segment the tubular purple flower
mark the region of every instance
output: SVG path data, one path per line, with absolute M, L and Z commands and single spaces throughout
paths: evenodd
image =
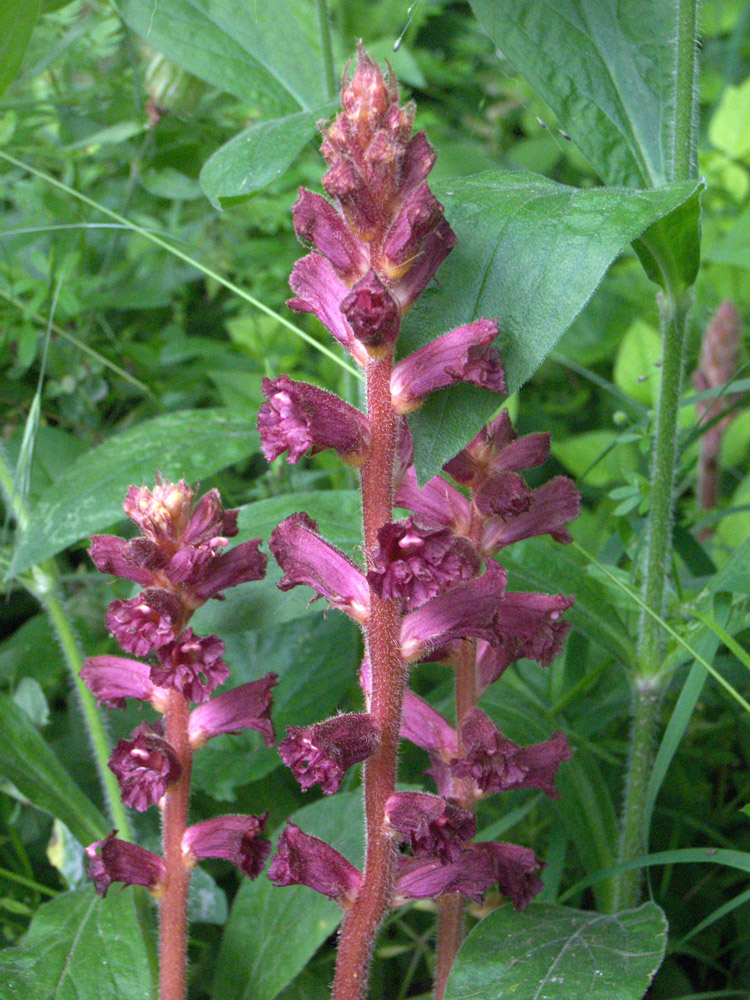
M 179 780 L 183 769 L 172 746 L 145 721 L 135 729 L 129 739 L 118 740 L 107 764 L 116 777 L 121 790 L 122 800 L 125 805 L 141 812 L 160 801 L 169 785 Z
M 456 756 L 458 752 L 457 734 L 455 730 L 435 709 L 408 688 L 405 693 L 400 732 L 402 737 L 438 756 L 447 761 Z
M 519 540 L 549 533 L 556 542 L 567 543 L 573 540 L 565 525 L 580 514 L 580 494 L 574 483 L 566 477 L 560 476 L 554 478 L 532 493 L 530 504 L 525 511 L 509 518 L 491 517 L 484 525 L 481 548 L 485 554 L 492 554 Z
M 504 521 L 517 516 L 529 509 L 533 500 L 533 492 L 526 484 L 522 477 L 514 473 L 504 472 L 490 477 L 482 482 L 473 495 L 474 504 L 479 512 L 486 517 L 496 515 Z
M 392 794 L 386 804 L 385 816 L 388 823 L 401 839 L 408 841 L 415 857 L 435 857 L 444 864 L 457 860 L 464 848 L 464 841 L 470 841 L 476 833 L 476 823 L 473 814 L 447 801 L 444 797 L 414 792 Z
M 385 273 L 393 282 L 404 275 L 411 266 L 428 236 L 432 233 L 444 217 L 444 208 L 433 195 L 427 183 L 423 182 L 410 193 L 403 203 L 386 236 L 382 250 L 383 256 L 382 266 Z
M 143 533 L 166 552 L 172 551 L 188 525 L 195 494 L 185 481 L 181 479 L 180 483 L 158 482 L 153 491 L 143 487 L 130 486 L 123 507 L 127 516 L 136 523 Z
M 464 535 L 468 534 L 471 524 L 471 506 L 469 501 L 450 483 L 438 476 L 430 480 L 420 489 L 417 481 L 416 472 L 413 466 L 409 466 L 404 472 L 401 482 L 396 486 L 395 505 L 415 512 L 436 525 L 450 528 L 455 534 Z
M 476 706 L 467 713 L 461 727 L 461 740 L 465 755 L 450 761 L 451 772 L 455 778 L 470 778 L 481 794 L 503 792 L 511 789 L 531 787 L 539 789 L 552 798 L 559 797 L 553 781 L 562 761 L 571 759 L 572 753 L 563 733 L 555 733 L 549 740 L 525 748 L 508 740 L 485 714 Z
M 124 708 L 128 697 L 150 702 L 157 710 L 163 711 L 165 707 L 168 691 L 155 685 L 151 679 L 149 665 L 135 660 L 109 655 L 86 658 L 80 672 L 80 676 L 99 704 L 111 709 Z
M 480 904 L 485 894 L 497 880 L 496 866 L 493 856 L 488 852 L 476 849 L 486 845 L 472 845 L 462 851 L 455 861 L 445 864 L 434 858 L 401 858 L 395 890 L 394 906 L 402 905 L 410 899 L 433 898 L 450 893 L 460 893 Z
M 341 303 L 349 293 L 349 288 L 338 276 L 330 262 L 316 253 L 311 253 L 296 262 L 288 283 L 297 296 L 287 301 L 288 307 L 297 312 L 309 312 L 315 314 L 338 342 L 347 349 L 358 364 L 363 367 L 367 364 L 369 356 L 365 347 L 358 341 L 340 309 Z
M 391 292 L 399 304 L 402 314 L 406 313 L 424 290 L 440 266 L 457 242 L 457 238 L 447 221 L 443 218 L 425 239 L 409 270 L 393 283 Z
M 370 714 L 351 714 L 337 716 L 308 727 L 288 727 L 286 738 L 281 741 L 278 748 L 282 760 L 292 771 L 304 792 L 318 782 L 324 794 L 330 795 L 336 792 L 349 768 L 369 757 L 377 747 L 379 740 L 378 730 Z
M 330 202 L 321 196 L 300 188 L 299 197 L 292 210 L 295 232 L 302 243 L 315 246 L 319 253 L 329 261 L 343 282 L 350 287 L 368 270 L 369 257 L 363 244 L 353 236 L 345 219 Z
M 538 661 L 544 666 L 548 666 L 561 649 L 570 626 L 568 622 L 561 620 L 561 615 L 574 604 L 574 598 L 560 594 L 552 595 L 533 593 L 514 592 L 506 594 L 497 611 L 496 625 L 503 644 L 509 644 L 508 648 L 513 650 L 513 661 L 523 657 Z
M 427 395 L 439 389 L 461 382 L 467 382 L 497 392 L 505 392 L 504 370 L 498 353 L 491 345 L 498 333 L 497 322 L 482 319 L 454 330 L 437 338 L 396 364 L 391 377 L 392 402 L 396 412 L 406 414 L 419 407 Z
M 166 867 L 162 858 L 134 844 L 117 839 L 115 830 L 103 840 L 90 845 L 85 849 L 88 858 L 87 871 L 88 877 L 92 879 L 97 893 L 102 896 L 106 896 L 109 886 L 114 882 L 122 882 L 128 885 L 140 885 L 146 887 L 157 897 L 163 893 L 166 880 Z
M 372 570 L 366 575 L 374 593 L 380 598 L 398 600 L 405 610 L 411 610 L 424 604 L 429 599 L 460 582 L 470 579 L 479 572 L 481 560 L 478 553 L 467 539 L 458 537 L 446 528 L 427 526 L 410 517 L 402 521 L 385 524 L 378 532 L 378 546 L 372 555 Z
M 285 574 L 278 585 L 281 590 L 285 591 L 302 584 L 312 587 L 321 596 L 326 598 L 331 606 L 344 611 L 360 622 L 367 622 L 370 610 L 370 591 L 365 577 L 361 570 L 341 552 L 317 534 L 317 524 L 305 513 L 298 513 L 287 518 L 275 528 L 269 540 L 269 548 Z
M 544 886 L 537 873 L 546 868 L 546 863 L 539 861 L 532 850 L 515 845 L 496 842 L 472 845 L 473 850 L 490 857 L 494 866 L 496 878 L 500 892 L 512 901 L 515 911 L 525 908 Z
M 143 656 L 173 641 L 180 630 L 186 615 L 186 609 L 172 593 L 159 588 L 148 588 L 130 601 L 116 600 L 111 603 L 106 615 L 106 626 L 119 643 L 122 649 L 137 656 Z
M 150 539 L 141 537 L 130 540 L 108 535 L 94 535 L 90 537 L 91 544 L 89 555 L 97 569 L 101 572 L 132 580 L 143 586 L 151 586 L 157 581 L 157 572 L 167 565 L 168 559 L 158 545 Z
M 182 849 L 186 864 L 192 867 L 201 859 L 210 857 L 230 861 L 251 879 L 258 877 L 270 852 L 271 846 L 268 840 L 259 838 L 259 834 L 263 831 L 268 817 L 267 812 L 262 815 L 224 815 L 207 820 L 189 827 L 182 837 Z
M 190 591 L 194 601 L 201 603 L 220 594 L 222 591 L 246 582 L 261 580 L 265 575 L 268 557 L 259 551 L 260 539 L 255 538 L 234 546 L 231 550 L 215 557 L 206 567 L 201 577 L 190 584 Z
M 305 885 L 336 901 L 346 909 L 350 908 L 359 890 L 362 879 L 360 872 L 332 847 L 323 841 L 305 833 L 293 823 L 289 822 L 279 838 L 277 853 L 273 858 L 267 876 L 273 884 L 278 886 Z
M 262 378 L 262 389 L 266 402 L 261 406 L 258 416 L 258 425 L 264 457 L 270 462 L 287 450 L 289 463 L 296 463 L 309 451 L 316 453 L 332 447 L 347 464 L 361 466 L 366 459 L 370 441 L 369 423 L 365 415 L 336 396 L 305 382 L 296 382 L 283 374 L 275 379 Z
M 550 436 L 546 433 L 534 433 L 518 439 L 508 413 L 505 409 L 496 419 L 482 429 L 469 444 L 443 467 L 459 484 L 476 488 L 489 476 L 510 472 L 517 472 L 540 465 L 548 458 Z
M 190 545 L 205 544 L 211 542 L 222 545 L 226 543 L 227 538 L 236 536 L 238 532 L 238 510 L 224 510 L 220 495 L 217 489 L 211 489 L 197 503 L 191 515 L 187 526 L 180 539 L 182 545 Z
M 400 311 L 397 302 L 372 269 L 354 285 L 349 293 L 342 301 L 340 307 L 357 340 L 364 345 L 371 357 L 380 358 L 391 354 L 400 329 Z
M 415 662 L 437 648 L 455 639 L 472 637 L 483 638 L 492 643 L 500 642 L 496 625 L 498 610 L 501 606 L 505 592 L 506 574 L 495 561 L 489 561 L 483 575 L 460 585 L 431 599 L 428 603 L 406 615 L 401 625 L 401 653 L 405 662 Z
M 278 675 L 269 672 L 265 677 L 245 684 L 215 697 L 192 710 L 190 714 L 188 727 L 190 742 L 193 749 L 198 749 L 210 739 L 221 734 L 235 732 L 242 729 L 250 729 L 260 732 L 267 746 L 273 746 L 276 737 L 270 715 L 273 700 L 272 689 L 277 683 Z
M 230 672 L 223 659 L 224 641 L 213 635 L 202 638 L 195 635 L 189 627 L 174 641 L 157 650 L 158 664 L 151 667 L 151 679 L 160 686 L 172 688 L 182 693 L 186 699 L 199 704 L 207 701 L 214 689 L 228 679 Z

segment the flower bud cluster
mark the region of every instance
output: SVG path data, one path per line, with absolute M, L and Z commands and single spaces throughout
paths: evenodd
M 211 698 L 215 688 L 230 676 L 223 659 L 224 643 L 216 636 L 198 637 L 187 624 L 194 611 L 210 597 L 220 598 L 224 588 L 264 577 L 267 558 L 259 552 L 259 539 L 244 543 L 223 554 L 228 538 L 237 534 L 237 511 L 224 510 L 217 490 L 208 491 L 196 504 L 194 491 L 183 481 L 176 484 L 160 481 L 153 490 L 131 487 L 122 507 L 142 533 L 131 541 L 111 536 L 93 536 L 90 554 L 98 569 L 138 583 L 145 588 L 134 600 L 112 602 L 107 617 L 108 627 L 125 651 L 150 658 L 147 662 L 110 655 L 91 657 L 84 662 L 80 675 L 99 703 L 111 708 L 123 708 L 128 697 L 150 703 L 159 713 L 167 714 L 175 707 L 187 720 L 182 745 L 171 745 L 163 720 L 141 723 L 130 736 L 117 742 L 109 761 L 126 805 L 139 811 L 160 803 L 181 782 L 188 782 L 193 753 L 215 736 L 248 728 L 259 732 L 269 747 L 276 741 L 270 714 L 276 675 L 272 674 Z M 205 857 L 226 858 L 254 879 L 260 872 L 271 845 L 260 837 L 266 816 L 221 816 L 187 828 L 182 839 L 183 864 L 189 868 Z M 170 876 L 164 858 L 116 838 L 114 832 L 88 848 L 90 878 L 103 896 L 113 881 L 148 886 L 156 896 L 163 894 Z
M 438 476 L 419 490 L 405 417 L 431 393 L 462 381 L 503 393 L 505 373 L 494 343 L 499 331 L 495 322 L 483 318 L 440 336 L 394 365 L 392 361 L 401 321 L 456 241 L 425 179 L 436 159 L 422 132 L 412 136 L 413 106 L 399 107 L 397 89 L 360 47 L 356 71 L 342 89 L 342 111 L 324 131 L 322 151 L 330 166 L 322 181 L 330 200 L 303 190 L 294 209 L 295 232 L 312 250 L 293 267 L 291 308 L 315 314 L 371 378 L 374 368 L 389 365 L 390 399 L 368 402 L 368 416 L 322 390 L 282 377 L 264 382 L 259 424 L 263 449 L 269 461 L 286 452 L 289 463 L 328 447 L 367 474 L 375 439 L 384 440 L 376 421 L 395 425 L 385 487 L 397 486 L 395 504 L 414 512 L 404 520 L 378 524 L 364 570 L 319 535 L 316 523 L 304 513 L 290 516 L 273 531 L 268 546 L 283 571 L 281 590 L 304 584 L 362 625 L 366 638 L 385 601 L 397 611 L 396 655 L 404 665 L 431 658 L 454 664 L 471 654 L 477 695 L 513 661 L 527 656 L 547 665 L 560 650 L 569 626 L 560 617 L 573 601 L 564 595 L 507 594 L 505 572 L 493 556 L 515 540 L 547 533 L 559 541 L 570 540 L 565 524 L 578 513 L 579 495 L 570 480 L 560 478 L 532 491 L 518 473 L 545 460 L 550 448 L 547 434 L 518 439 L 504 414 L 445 467 L 467 494 Z M 520 908 L 541 888 L 540 864 L 532 851 L 506 844 L 475 843 L 474 800 L 480 796 L 509 788 L 538 787 L 553 795 L 556 767 L 571 754 L 561 733 L 539 746 L 520 747 L 507 740 L 477 707 L 464 716 L 458 731 L 415 695 L 407 692 L 401 734 L 430 751 L 438 794 L 392 792 L 387 801 L 381 829 L 410 852 L 398 854 L 392 904 L 457 892 L 478 900 L 494 884 Z M 279 747 L 282 757 L 305 790 L 317 782 L 326 795 L 336 792 L 348 768 L 379 752 L 387 726 L 375 717 L 370 663 L 365 659 L 361 680 L 369 713 L 339 716 L 305 728 L 292 727 Z M 306 884 L 350 909 L 355 905 L 364 877 L 331 847 L 290 823 L 282 834 L 268 875 L 276 885 Z

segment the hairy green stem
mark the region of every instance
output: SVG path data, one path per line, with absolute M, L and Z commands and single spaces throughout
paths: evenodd
M 335 79 L 330 26 L 330 17 L 327 0 L 316 0 L 321 45 L 324 67 L 326 94 L 329 98 L 335 96 L 337 84 Z
M 697 175 L 696 147 L 697 121 L 697 52 L 699 0 L 678 0 L 677 27 L 676 80 L 673 181 L 687 180 Z

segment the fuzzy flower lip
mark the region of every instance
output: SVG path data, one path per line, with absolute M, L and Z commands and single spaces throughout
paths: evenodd
M 156 649 L 173 642 L 181 628 L 185 615 L 185 610 L 178 598 L 168 591 L 160 588 L 147 588 L 139 596 L 127 601 L 118 599 L 111 603 L 106 615 L 107 627 L 124 651 L 140 656 L 144 656 Z
M 149 665 L 139 661 L 111 655 L 102 655 L 86 659 L 80 671 L 80 676 L 99 704 L 111 709 L 125 707 L 127 697 L 144 701 L 148 701 L 161 712 L 165 708 L 168 691 L 155 685 L 151 679 Z
M 158 572 L 166 567 L 168 559 L 160 547 L 150 539 L 141 537 L 130 540 L 108 535 L 90 535 L 91 546 L 88 554 L 99 571 L 134 581 L 143 586 L 153 586 L 157 579 Z
M 387 288 L 372 269 L 355 284 L 348 295 L 342 300 L 340 307 L 358 341 L 364 345 L 370 355 L 376 358 L 390 354 L 398 336 L 401 320 L 399 306 Z
M 531 493 L 528 504 L 524 510 L 511 516 L 494 516 L 485 521 L 481 544 L 482 551 L 488 555 L 520 540 L 548 533 L 556 542 L 569 543 L 573 539 L 565 525 L 576 518 L 580 512 L 580 494 L 574 483 L 566 477 L 558 475 Z
M 326 598 L 331 606 L 346 612 L 362 624 L 368 620 L 370 612 L 370 591 L 365 577 L 361 570 L 341 552 L 317 534 L 317 524 L 305 513 L 297 513 L 285 519 L 274 530 L 269 540 L 269 548 L 285 574 L 278 585 L 281 590 L 285 591 L 302 584 L 312 587 L 321 596 Z
M 478 488 L 486 478 L 505 473 L 515 473 L 544 464 L 550 454 L 550 435 L 546 433 L 534 433 L 519 438 L 511 423 L 508 411 L 504 410 L 500 415 L 482 429 L 466 447 L 442 467 L 458 484 Z
M 365 415 L 333 394 L 304 382 L 296 382 L 283 374 L 275 379 L 262 378 L 262 389 L 266 402 L 261 406 L 258 416 L 258 424 L 264 456 L 270 463 L 286 451 L 288 463 L 296 463 L 308 452 L 316 453 L 330 448 L 351 465 L 360 466 L 366 459 L 370 441 L 369 423 Z
M 189 627 L 174 641 L 157 649 L 158 665 L 151 666 L 151 678 L 157 685 L 180 691 L 186 699 L 200 704 L 207 701 L 214 689 L 228 679 L 230 671 L 223 659 L 224 642 L 216 636 L 197 637 Z
M 268 816 L 267 812 L 262 815 L 224 815 L 201 822 L 188 828 L 183 835 L 182 848 L 186 863 L 193 866 L 202 858 L 216 858 L 230 861 L 253 880 L 260 874 L 271 849 L 270 842 L 259 837 L 265 826 Z
M 320 254 L 327 258 L 343 282 L 349 286 L 365 274 L 369 264 L 369 256 L 364 244 L 355 238 L 347 225 L 346 219 L 331 203 L 321 196 L 300 188 L 299 197 L 292 210 L 295 232 L 302 243 L 316 246 Z
M 146 887 L 156 896 L 160 896 L 165 888 L 166 878 L 166 866 L 164 860 L 159 856 L 134 844 L 117 839 L 115 829 L 104 840 L 91 844 L 86 848 L 88 877 L 92 879 L 97 893 L 105 897 L 112 882 L 122 882 L 128 885 L 140 885 Z
M 450 483 L 438 476 L 433 477 L 420 489 L 417 481 L 416 472 L 413 465 L 408 465 L 397 487 L 395 497 L 396 506 L 411 510 L 436 525 L 451 528 L 454 533 L 464 535 L 469 532 L 471 524 L 471 506 L 466 497 Z
M 380 741 L 377 727 L 369 714 L 341 715 L 307 727 L 288 727 L 286 738 L 279 743 L 279 753 L 283 761 L 292 770 L 304 792 L 318 782 L 324 794 L 330 795 L 337 791 L 348 769 L 371 755 Z
M 462 382 L 480 386 L 495 392 L 504 392 L 506 388 L 504 370 L 498 353 L 492 344 L 498 334 L 497 324 L 493 321 L 481 319 L 436 338 L 396 364 L 391 375 L 391 392 L 394 409 L 399 413 L 406 414 L 417 408 L 429 394 L 437 390 Z
M 480 556 L 467 539 L 457 537 L 447 528 L 428 526 L 411 517 L 402 521 L 385 524 L 378 532 L 378 545 L 372 556 L 372 568 L 366 576 L 374 592 L 380 598 L 398 600 L 406 611 L 418 607 L 442 591 L 458 583 L 470 579 L 480 571 Z
M 476 833 L 476 823 L 473 814 L 449 802 L 445 798 L 417 792 L 404 792 L 391 795 L 386 804 L 385 817 L 390 827 L 403 839 L 408 841 L 415 857 L 435 857 L 443 863 L 450 863 L 458 859 L 464 848 L 463 841 L 470 841 Z
M 127 806 L 141 812 L 161 800 L 169 785 L 180 779 L 182 767 L 176 753 L 169 743 L 146 723 L 141 723 L 128 739 L 119 740 L 111 754 L 108 765 L 119 783 L 123 803 Z
M 235 732 L 242 729 L 251 729 L 259 732 L 269 748 L 275 741 L 275 732 L 270 716 L 272 705 L 272 690 L 278 681 L 278 675 L 269 672 L 265 677 L 242 685 L 215 697 L 193 709 L 190 714 L 188 727 L 190 743 L 193 749 L 198 749 L 210 739 L 221 734 Z
M 325 842 L 304 832 L 292 822 L 288 822 L 279 839 L 277 853 L 273 858 L 267 876 L 275 886 L 305 885 L 336 901 L 345 908 L 349 908 L 356 897 L 361 885 L 362 877 L 359 871 L 337 851 Z

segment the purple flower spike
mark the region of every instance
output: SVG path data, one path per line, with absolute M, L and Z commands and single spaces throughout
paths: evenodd
M 465 753 L 463 757 L 450 762 L 451 773 L 457 778 L 470 778 L 482 794 L 501 792 L 517 788 L 531 787 L 540 789 L 553 799 L 559 797 L 553 783 L 560 763 L 571 758 L 571 751 L 564 734 L 557 733 L 546 741 L 525 748 L 506 739 L 502 733 L 480 709 L 475 707 L 468 712 L 461 727 L 461 738 Z
M 369 422 L 363 413 L 346 403 L 337 396 L 304 382 L 296 382 L 283 374 L 274 380 L 263 378 L 262 389 L 266 402 L 261 406 L 258 416 L 258 424 L 264 456 L 270 462 L 287 450 L 289 463 L 297 462 L 310 450 L 313 454 L 329 448 L 334 449 L 342 459 L 355 466 L 361 466 L 366 459 L 370 440 Z
M 463 842 L 472 840 L 476 832 L 476 823 L 473 815 L 440 797 L 422 793 L 408 793 L 392 794 L 386 804 L 386 818 L 391 827 L 400 835 L 400 839 L 408 840 L 414 855 L 420 857 L 427 856 L 436 858 L 445 864 L 457 860 L 464 848 Z
M 163 569 L 168 563 L 166 555 L 151 539 L 140 537 L 129 541 L 115 536 L 101 535 L 90 536 L 91 546 L 88 554 L 99 571 L 134 581 L 143 586 L 152 586 L 156 581 L 158 571 Z
M 109 886 L 114 882 L 122 882 L 128 885 L 139 885 L 147 887 L 156 897 L 163 893 L 166 879 L 166 866 L 162 858 L 134 844 L 117 839 L 115 835 L 117 831 L 114 831 L 103 840 L 90 845 L 85 849 L 88 857 L 87 873 L 94 883 L 96 891 L 100 896 L 106 896 Z
M 148 588 L 135 598 L 128 601 L 116 600 L 111 603 L 106 615 L 106 626 L 124 650 L 137 656 L 143 656 L 173 641 L 181 628 L 186 612 L 180 601 L 168 591 L 158 588 Z
M 130 486 L 123 508 L 127 516 L 136 523 L 145 536 L 167 551 L 174 548 L 189 523 L 195 493 L 183 479 L 178 484 L 158 482 L 153 491 L 144 487 Z
M 398 304 L 374 271 L 370 270 L 365 276 L 352 287 L 351 291 L 342 301 L 340 307 L 358 341 L 365 345 L 369 354 L 376 358 L 391 354 L 400 329 L 400 312 Z
M 120 786 L 123 804 L 141 812 L 160 801 L 169 785 L 180 779 L 182 768 L 176 753 L 167 741 L 144 722 L 135 729 L 130 738 L 118 741 L 109 759 L 108 766 L 115 775 Z
M 269 548 L 285 574 L 278 586 L 283 592 L 301 584 L 310 586 L 329 601 L 330 605 L 344 611 L 361 623 L 367 622 L 370 611 L 370 590 L 365 577 L 361 570 L 341 552 L 317 534 L 317 525 L 307 514 L 299 513 L 286 518 L 275 528 L 269 540 Z
M 150 702 L 159 712 L 164 710 L 168 693 L 166 689 L 157 687 L 150 678 L 150 666 L 139 661 L 108 655 L 86 658 L 80 672 L 80 676 L 99 704 L 111 709 L 124 708 L 128 697 Z
M 299 197 L 292 210 L 295 232 L 302 243 L 315 246 L 320 254 L 328 259 L 343 282 L 349 286 L 359 279 L 367 270 L 369 261 L 365 246 L 353 236 L 344 217 L 323 197 L 300 188 Z
M 396 489 L 395 502 L 396 506 L 411 510 L 437 525 L 450 528 L 456 534 L 467 535 L 471 525 L 471 504 L 454 486 L 438 476 L 430 480 L 420 489 L 417 481 L 416 472 L 413 466 L 409 466 L 405 471 L 401 480 Z
M 188 628 L 173 642 L 157 650 L 159 664 L 151 667 L 151 679 L 160 686 L 172 688 L 182 693 L 185 698 L 199 704 L 207 701 L 214 689 L 228 679 L 230 671 L 223 659 L 224 642 L 214 635 L 201 638 L 195 636 L 192 629 Z
M 506 576 L 500 565 L 490 559 L 483 575 L 458 586 L 431 599 L 428 603 L 405 616 L 401 628 L 401 653 L 405 662 L 415 662 L 437 648 L 455 639 L 472 637 L 483 638 L 496 645 L 500 640 L 495 623 L 505 592 Z
M 260 539 L 256 538 L 237 545 L 227 552 L 214 557 L 200 576 L 190 587 L 194 600 L 200 603 L 218 595 L 224 590 L 249 581 L 261 580 L 265 575 L 267 563 L 267 556 L 259 551 Z
M 271 848 L 270 842 L 257 836 L 263 831 L 268 816 L 267 812 L 261 816 L 247 815 L 224 815 L 193 825 L 184 832 L 181 849 L 188 865 L 193 866 L 202 858 L 218 858 L 231 862 L 252 879 L 256 879 L 262 870 Z
M 378 532 L 378 546 L 372 556 L 372 569 L 366 576 L 375 594 L 381 598 L 398 600 L 406 611 L 417 608 L 436 595 L 460 582 L 470 579 L 478 573 L 480 568 L 480 556 L 467 539 L 458 537 L 446 528 L 427 527 L 410 517 L 403 521 L 385 524 Z
M 332 794 L 337 791 L 345 774 L 350 767 L 370 756 L 377 747 L 379 739 L 377 727 L 368 713 L 337 716 L 308 727 L 288 727 L 286 738 L 281 741 L 278 748 L 282 760 L 292 771 L 304 792 L 318 782 L 324 794 Z
M 336 901 L 346 909 L 350 907 L 357 895 L 362 879 L 360 872 L 332 847 L 323 841 L 307 834 L 290 821 L 279 839 L 277 853 L 273 858 L 267 876 L 273 884 L 278 886 L 305 885 Z
M 530 504 L 524 512 L 510 518 L 496 517 L 490 518 L 484 525 L 481 549 L 484 553 L 491 554 L 519 540 L 549 533 L 556 542 L 569 543 L 572 538 L 565 525 L 576 518 L 580 512 L 580 494 L 574 483 L 566 477 L 560 476 L 554 478 L 532 493 Z
M 365 367 L 369 357 L 366 348 L 358 341 L 340 309 L 341 303 L 349 293 L 349 288 L 339 277 L 330 262 L 316 253 L 311 253 L 295 263 L 288 283 L 297 296 L 287 301 L 287 305 L 296 312 L 309 312 L 315 314 L 337 341 L 349 351 L 360 366 Z
M 401 361 L 394 367 L 391 379 L 391 392 L 394 409 L 400 413 L 408 413 L 420 406 L 425 397 L 433 391 L 461 382 L 467 382 L 497 392 L 505 392 L 504 370 L 497 351 L 491 345 L 498 333 L 497 324 L 493 321 L 482 319 L 440 336 Z
M 270 747 L 275 741 L 275 733 L 270 717 L 273 697 L 272 690 L 279 678 L 273 673 L 268 673 L 265 677 L 245 684 L 224 693 L 193 709 L 189 718 L 189 736 L 192 749 L 198 749 L 210 739 L 224 733 L 231 733 L 243 729 L 252 729 L 261 733 L 266 744 Z

